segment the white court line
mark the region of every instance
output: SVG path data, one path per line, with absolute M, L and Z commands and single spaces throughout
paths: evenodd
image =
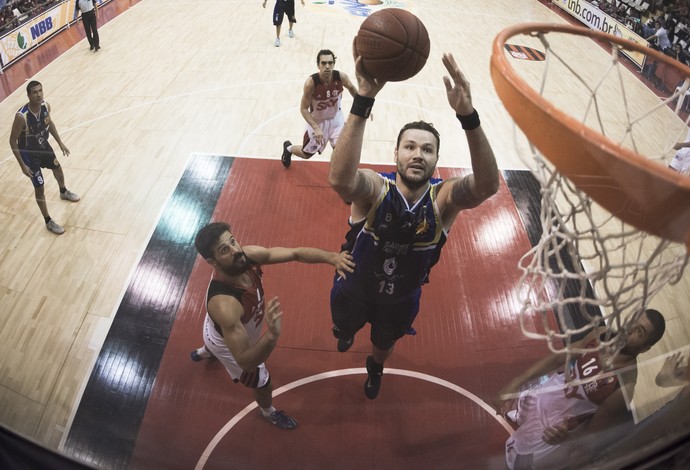
M 461 387 L 440 378 L 417 372 L 399 369 L 391 369 L 385 368 L 385 375 L 397 375 L 415 378 L 443 386 L 460 394 L 469 399 L 482 408 L 502 425 L 510 436 L 513 432 L 512 427 L 500 416 L 496 415 L 495 410 L 477 396 Z M 202 470 L 214 449 L 225 436 L 237 423 L 258 406 L 256 402 L 252 402 L 237 414 L 217 433 L 203 452 L 194 470 Z M 300 386 L 321 380 L 343 376 L 368 373 L 365 368 L 352 368 L 326 372 L 310 376 L 285 385 L 275 390 L 273 396 L 275 397 Z

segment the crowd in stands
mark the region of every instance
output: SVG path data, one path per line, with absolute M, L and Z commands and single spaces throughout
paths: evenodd
M 690 66 L 690 0 L 602 0 L 592 2 L 601 10 L 622 23 L 646 40 L 652 48 L 660 51 L 686 65 Z M 683 76 L 661 62 L 648 57 L 641 72 L 644 77 L 660 90 L 671 92 L 679 90 L 684 80 Z M 690 112 L 690 91 L 688 91 L 682 101 L 683 111 Z
M 612 17 L 625 24 L 632 30 L 650 42 L 652 46 L 690 66 L 690 0 L 601 0 L 593 3 L 597 4 L 598 8 Z
M 17 27 L 22 23 L 45 11 L 51 7 L 62 2 L 64 0 L 0 0 L 0 33 L 4 33 Z

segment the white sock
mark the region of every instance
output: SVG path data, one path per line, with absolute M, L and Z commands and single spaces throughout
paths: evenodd
M 271 406 L 272 407 L 266 408 L 259 407 L 259 408 L 261 412 L 264 416 L 269 416 L 274 412 L 276 411 L 275 407 Z
M 200 357 L 205 358 L 207 359 L 211 357 L 211 353 L 207 350 L 205 346 L 202 346 L 196 350 L 196 352 Z
M 292 153 L 292 149 L 293 145 L 289 145 L 288 147 L 287 145 L 287 150 L 291 153 Z

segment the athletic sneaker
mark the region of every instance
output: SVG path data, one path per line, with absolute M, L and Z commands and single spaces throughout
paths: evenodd
M 64 228 L 53 220 L 52 219 L 47 222 L 46 223 L 46 228 L 51 232 L 57 235 L 60 235 L 64 233 Z
M 364 391 L 367 398 L 372 400 L 376 398 L 379 392 L 381 384 L 381 380 L 383 369 L 383 365 L 376 364 L 372 355 L 367 357 L 366 363 L 366 367 L 368 375 L 367 379 L 364 384 Z
M 72 202 L 76 202 L 80 200 L 80 197 L 75 193 L 67 189 L 64 193 L 60 193 L 60 198 L 64 200 L 67 200 Z
M 275 43 L 274 42 L 275 46 L 276 47 L 280 47 L 281 43 L 279 38 L 276 38 Z
M 281 158 L 282 163 L 285 168 L 289 168 L 291 164 L 291 157 L 292 155 L 288 148 L 291 144 L 292 143 L 288 140 L 283 142 L 283 152 Z
M 339 352 L 345 352 L 350 349 L 353 343 L 354 339 L 354 335 L 349 338 L 343 338 L 341 332 L 337 326 L 333 324 L 332 331 L 333 335 L 337 340 L 337 348 Z
M 349 350 L 353 344 L 354 340 L 354 336 L 349 338 L 338 338 L 337 344 L 337 348 L 339 352 L 345 352 Z
M 294 38 L 294 34 L 292 30 L 289 30 L 288 33 L 289 38 Z
M 199 362 L 203 360 L 210 359 L 214 358 L 215 356 L 211 353 L 204 347 L 201 347 L 191 352 L 190 355 L 191 359 L 195 362 Z
M 284 411 L 280 410 L 281 411 L 276 410 L 270 415 L 266 416 L 259 410 L 260 415 L 265 419 L 271 423 L 282 429 L 290 430 L 295 429 L 298 425 L 297 421 L 293 418 L 286 415 Z

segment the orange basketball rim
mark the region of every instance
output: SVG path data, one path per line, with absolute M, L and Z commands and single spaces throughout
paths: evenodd
M 644 53 L 683 72 L 686 77 L 690 77 L 690 68 L 657 51 L 636 43 L 591 29 L 568 25 L 535 23 L 515 25 L 500 32 L 494 41 L 491 60 L 491 75 L 496 90 L 505 107 L 515 122 L 534 146 L 567 178 L 589 197 L 621 220 L 639 229 L 666 239 L 684 243 L 690 251 L 690 177 L 678 173 L 631 150 L 620 145 L 558 109 L 524 81 L 509 64 L 503 47 L 510 38 L 522 34 L 557 32 L 578 35 L 611 42 L 625 49 Z

